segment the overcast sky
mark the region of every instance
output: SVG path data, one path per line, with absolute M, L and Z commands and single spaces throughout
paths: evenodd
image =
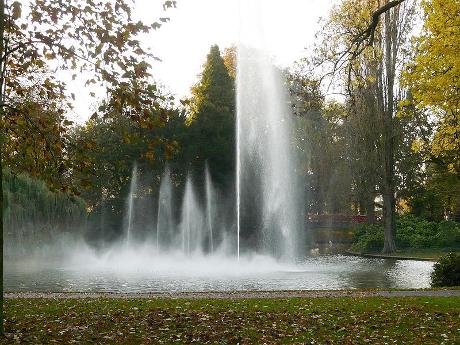
M 266 46 L 278 64 L 287 67 L 307 53 L 306 49 L 313 45 L 315 34 L 319 28 L 318 23 L 321 17 L 326 17 L 329 11 L 338 0 L 177 0 L 177 9 L 171 9 L 163 13 L 162 6 L 163 0 L 136 0 L 136 15 L 146 22 L 156 21 L 160 17 L 168 17 L 172 19 L 155 32 L 144 38 L 144 43 L 152 48 L 152 52 L 163 61 L 153 63 L 153 74 L 155 79 L 161 83 L 174 95 L 180 98 L 189 95 L 190 87 L 196 82 L 211 45 L 218 44 L 223 49 L 237 43 L 241 39 L 239 27 L 239 17 L 242 11 L 240 1 L 263 1 L 263 10 L 259 13 L 250 15 L 259 15 L 264 28 Z M 75 118 L 79 122 L 83 122 L 91 115 L 90 106 L 91 101 L 81 83 L 77 81 L 69 86 L 70 90 L 76 93 Z

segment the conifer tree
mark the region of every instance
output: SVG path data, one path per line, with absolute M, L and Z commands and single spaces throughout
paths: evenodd
M 213 45 L 208 56 L 199 83 L 192 88 L 191 110 L 188 120 L 187 143 L 183 143 L 184 154 L 191 168 L 199 177 L 207 161 L 214 181 L 222 187 L 230 186 L 233 181 L 235 161 L 235 84 L 226 67 L 218 46 Z

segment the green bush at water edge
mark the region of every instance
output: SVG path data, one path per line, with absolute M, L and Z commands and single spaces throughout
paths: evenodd
M 434 269 L 431 275 L 432 283 L 431 283 L 433 287 L 445 287 L 460 286 L 460 253 L 450 253 L 446 255 L 441 257 L 438 262 L 434 265 Z
M 396 235 L 396 244 L 399 249 L 422 249 L 435 248 L 439 249 L 452 248 L 460 248 L 460 224 L 452 221 L 432 222 L 415 217 L 411 215 L 398 217 L 396 224 L 397 228 Z M 361 253 L 378 252 L 383 249 L 384 239 L 384 232 L 382 224 L 366 224 L 358 227 L 354 235 L 353 240 L 352 250 Z

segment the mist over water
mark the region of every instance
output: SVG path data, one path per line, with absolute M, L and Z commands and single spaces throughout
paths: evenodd
M 339 255 L 308 258 L 296 265 L 283 263 L 270 257 L 264 256 L 241 257 L 240 261 L 229 260 L 227 255 L 195 255 L 191 257 L 178 252 L 171 252 L 167 255 L 157 255 L 151 251 L 151 246 L 139 246 L 134 250 L 129 250 L 123 245 L 119 248 L 114 247 L 110 250 L 96 256 L 93 249 L 85 247 L 83 242 L 79 248 L 70 252 L 64 261 L 27 261 L 10 263 L 6 266 L 5 283 L 5 291 L 63 291 L 141 293 L 156 292 L 233 291 L 309 290 L 372 288 L 428 288 L 430 284 L 430 274 L 433 263 L 426 262 L 366 259 Z
M 131 232 L 125 230 L 122 237 L 116 243 L 109 243 L 97 249 L 78 236 L 59 236 L 46 245 L 30 249 L 29 254 L 7 259 L 5 266 L 5 290 L 10 291 L 56 291 L 125 292 L 223 291 L 344 289 L 351 288 L 420 288 L 429 287 L 433 263 L 429 262 L 366 259 L 339 255 L 318 257 L 305 257 L 298 261 L 281 260 L 273 255 L 247 250 L 237 258 L 235 226 L 224 221 L 225 209 L 216 206 L 225 205 L 224 200 L 214 188 L 209 174 L 201 196 L 189 175 L 184 191 L 173 187 L 169 169 L 165 169 L 160 186 L 156 225 L 139 222 L 137 218 L 145 219 L 136 208 L 142 195 L 137 184 L 132 182 L 127 202 L 126 214 L 131 211 L 131 223 L 125 223 Z M 174 217 L 174 207 L 181 209 L 179 220 Z M 140 171 L 136 171 L 136 180 L 141 181 Z M 175 198 L 173 193 L 183 193 L 182 198 Z M 209 224 L 212 224 L 212 246 Z M 212 216 L 212 223 L 206 218 Z M 179 204 L 175 204 L 174 200 L 180 200 Z M 130 240 L 127 246 L 128 233 Z
M 174 192 L 180 192 L 173 185 L 167 168 L 161 182 L 158 204 L 158 219 L 154 222 L 159 229 L 147 224 L 141 224 L 135 219 L 142 216 L 136 210 L 136 200 L 141 194 L 134 184 L 127 199 L 127 214 L 131 208 L 132 223 L 129 230 L 130 242 L 127 246 L 128 230 L 119 240 L 96 249 L 79 237 L 62 237 L 46 246 L 38 248 L 28 256 L 24 255 L 5 262 L 5 289 L 11 291 L 163 292 L 186 291 L 219 291 L 333 289 L 381 287 L 390 288 L 410 288 L 429 287 L 429 277 L 433 263 L 427 262 L 364 259 L 344 256 L 306 257 L 296 262 L 280 259 L 275 256 L 248 250 L 237 259 L 235 227 L 224 222 L 222 213 L 210 211 L 210 205 L 225 204 L 214 189 L 210 180 L 203 195 L 212 197 L 212 203 L 200 198 L 192 178 L 188 176 L 180 207 L 174 204 Z M 172 216 L 175 207 L 182 208 L 179 221 Z M 138 236 L 137 231 L 144 233 L 146 228 L 152 230 L 145 236 Z M 211 247 L 211 234 L 208 225 L 212 223 L 213 243 Z M 207 221 L 207 215 L 213 215 L 214 222 Z

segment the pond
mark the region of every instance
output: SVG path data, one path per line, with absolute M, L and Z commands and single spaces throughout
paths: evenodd
M 159 257 L 147 259 L 141 256 L 136 259 L 126 257 L 100 258 L 59 263 L 23 262 L 5 263 L 4 291 L 41 292 L 64 292 L 68 291 L 91 292 L 144 293 L 153 292 L 195 292 L 218 291 L 323 290 L 370 288 L 428 288 L 430 284 L 430 276 L 433 266 L 433 262 L 402 260 L 376 259 L 337 255 L 307 258 L 296 264 L 284 264 L 263 256 L 241 259 L 238 263 L 235 258 L 206 256 L 190 258 L 163 258 Z

